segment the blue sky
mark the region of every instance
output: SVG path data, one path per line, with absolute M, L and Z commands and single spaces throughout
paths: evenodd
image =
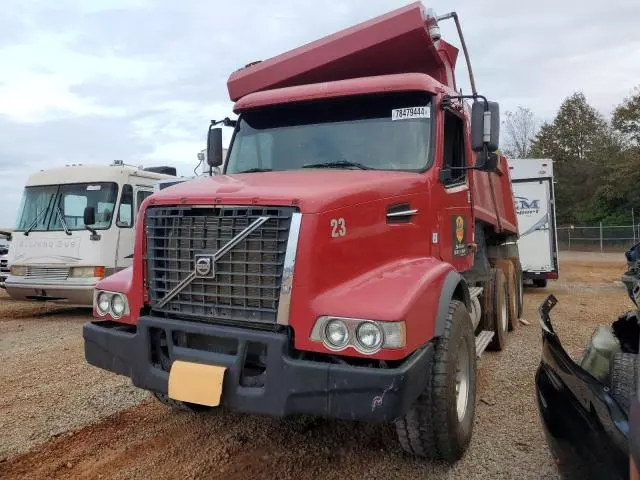
M 0 212 L 0 227 L 13 225 L 21 190 L 30 172 L 67 163 L 110 163 L 114 159 L 145 165 L 172 164 L 178 166 L 180 175 L 190 175 L 197 161 L 196 153 L 203 148 L 209 119 L 230 115 L 232 105 L 227 98 L 226 81 L 230 72 L 251 61 L 264 59 L 408 3 L 394 0 L 296 0 L 238 0 L 234 2 L 137 0 L 3 0 L 0 17 L 0 189 L 4 208 Z M 591 103 L 607 115 L 640 81 L 640 2 L 632 0 L 515 2 L 511 0 L 439 1 L 424 3 L 440 14 L 455 9 L 460 16 L 470 52 L 479 91 L 500 104 L 503 112 L 521 105 L 530 107 L 541 119 L 550 118 L 565 96 L 582 89 Z M 457 72 L 460 87 L 469 92 L 464 63 L 460 56 Z M 443 37 L 458 45 L 453 24 L 443 26 Z

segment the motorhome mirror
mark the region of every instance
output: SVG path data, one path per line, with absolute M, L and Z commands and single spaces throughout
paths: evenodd
M 95 211 L 94 207 L 90 206 L 86 206 L 84 210 L 83 215 L 83 220 L 85 225 L 87 226 L 94 225 L 95 223 Z

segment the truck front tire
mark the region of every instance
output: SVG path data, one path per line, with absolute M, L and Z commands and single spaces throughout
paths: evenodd
M 475 343 L 471 318 L 464 304 L 456 300 L 452 300 L 449 306 L 443 335 L 435 340 L 435 350 L 434 359 L 430 369 L 426 372 L 427 378 L 426 387 L 405 416 L 395 421 L 396 429 L 401 446 L 407 452 L 416 456 L 453 463 L 463 456 L 471 440 L 476 402 L 476 360 Z
M 169 398 L 168 394 L 156 392 L 152 392 L 155 398 L 163 404 L 173 409 L 195 413 L 206 411 L 213 407 L 209 407 L 180 401 Z

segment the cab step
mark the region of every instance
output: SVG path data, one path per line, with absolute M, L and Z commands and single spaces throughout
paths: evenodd
M 495 332 L 491 331 L 483 330 L 476 336 L 475 340 L 476 354 L 479 359 L 484 352 L 494 336 Z

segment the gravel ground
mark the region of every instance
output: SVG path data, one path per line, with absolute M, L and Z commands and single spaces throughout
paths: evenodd
M 88 310 L 63 308 L 36 303 L 12 301 L 3 290 L 0 294 L 0 418 L 0 459 L 12 454 L 23 452 L 34 446 L 71 429 L 79 428 L 141 401 L 148 394 L 131 386 L 129 381 L 91 367 L 84 360 L 81 326 L 89 317 Z
M 535 405 L 533 380 L 540 353 L 540 334 L 535 310 L 549 292 L 554 292 L 560 301 L 552 316 L 557 331 L 570 355 L 578 356 L 596 326 L 613 321 L 617 314 L 631 307 L 623 289 L 614 283 L 622 272 L 623 262 L 598 262 L 591 271 L 578 259 L 569 259 L 560 264 L 568 283 L 552 282 L 547 290 L 526 289 L 524 318 L 531 323 L 509 334 L 507 348 L 501 353 L 486 353 L 479 362 L 478 401 L 473 443 L 464 458 L 453 467 L 429 464 L 404 455 L 398 446 L 393 429 L 386 425 L 324 420 L 305 417 L 283 420 L 220 411 L 200 415 L 173 411 L 147 399 L 127 409 L 145 396 L 127 386 L 129 381 L 84 365 L 80 329 L 86 314 L 73 311 L 22 320 L 1 320 L 2 384 L 8 386 L 0 394 L 0 444 L 3 452 L 20 452 L 62 430 L 68 431 L 24 453 L 12 455 L 0 464 L 0 478 L 254 478 L 269 479 L 320 478 L 324 479 L 389 478 L 533 478 L 556 478 L 555 466 L 546 446 Z M 26 432 L 37 432 L 34 439 Z M 27 406 L 34 401 L 38 407 Z

